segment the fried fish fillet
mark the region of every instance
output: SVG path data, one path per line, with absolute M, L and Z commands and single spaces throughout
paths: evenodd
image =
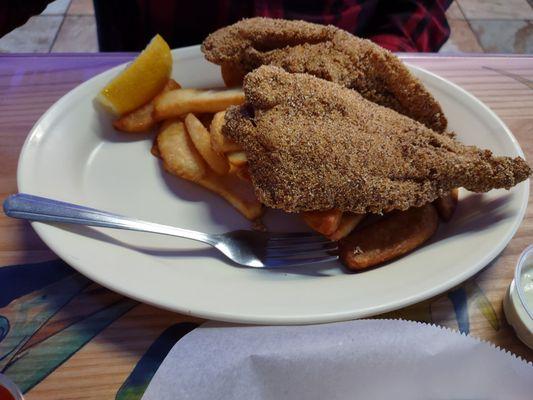
M 326 26 L 306 22 L 264 18 L 259 17 L 244 20 L 219 30 L 208 36 L 201 46 L 207 60 L 227 68 L 239 69 L 243 74 L 253 70 L 262 65 L 274 65 L 295 73 L 307 73 L 323 79 L 331 81 L 356 90 L 366 99 L 393 109 L 418 121 L 438 132 L 442 132 L 446 129 L 447 121 L 438 103 L 417 78 L 413 76 L 399 59 L 390 52 L 367 40 L 356 37 L 345 31 L 330 25 Z
M 496 188 L 510 188 L 531 175 L 531 169 L 522 158 L 496 157 L 490 151 L 464 145 L 451 136 L 439 134 L 421 124 L 390 109 L 366 100 L 357 92 L 307 74 L 292 74 L 274 66 L 262 66 L 246 76 L 244 80 L 245 104 L 227 110 L 222 133 L 240 145 L 246 153 L 252 182 L 259 200 L 267 206 L 293 212 L 336 209 L 358 213 L 381 213 L 396 209 L 404 210 L 431 202 L 457 186 L 476 192 L 483 192 Z

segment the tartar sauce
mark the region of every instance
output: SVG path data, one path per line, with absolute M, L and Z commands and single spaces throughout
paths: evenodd
M 528 308 L 533 308 L 533 263 L 529 263 L 529 265 L 524 265 L 522 268 L 520 280 L 522 291 L 523 296 L 523 300 L 527 303 Z

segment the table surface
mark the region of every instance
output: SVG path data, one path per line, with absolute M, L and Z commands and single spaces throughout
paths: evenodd
M 27 222 L 7 218 L 2 214 L 0 218 L 0 357 L 0 370 L 18 384 L 26 394 L 26 399 L 139 399 L 161 361 L 176 341 L 203 321 L 142 304 L 105 289 L 79 274 L 56 257 L 38 237 Z M 130 60 L 133 55 L 119 54 L 61 55 L 42 56 L 26 55 L 0 55 L 0 200 L 17 191 L 16 169 L 19 152 L 27 134 L 42 113 L 64 94 L 82 82 L 115 65 Z M 506 322 L 502 309 L 502 300 L 513 275 L 514 267 L 520 252 L 533 241 L 533 208 L 529 207 L 522 225 L 507 247 L 487 268 L 470 280 L 442 295 L 384 316 L 388 318 L 401 318 L 433 323 L 461 331 L 509 350 L 529 361 L 533 361 L 533 352 L 520 343 Z M 461 86 L 482 100 L 504 120 L 519 141 L 528 159 L 533 160 L 533 56 L 449 56 L 409 54 L 402 56 L 405 60 L 442 76 Z

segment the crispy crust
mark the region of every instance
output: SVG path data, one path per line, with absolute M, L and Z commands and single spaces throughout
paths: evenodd
M 496 188 L 509 188 L 530 177 L 531 169 L 522 158 L 494 157 L 490 151 L 461 144 L 450 135 L 438 134 L 421 124 L 390 109 L 366 100 L 356 92 L 307 74 L 290 74 L 277 67 L 263 66 L 247 75 L 244 82 L 246 105 L 230 108 L 226 113 L 223 134 L 243 147 L 249 162 L 250 174 L 259 200 L 267 206 L 291 212 L 336 209 L 358 213 L 381 213 L 395 209 L 404 210 L 431 202 L 457 186 L 476 192 L 483 192 Z
M 288 72 L 307 73 L 342 85 L 356 90 L 367 99 L 393 109 L 418 121 L 438 132 L 445 132 L 447 122 L 439 104 L 423 86 L 419 80 L 413 76 L 399 59 L 390 52 L 367 40 L 356 37 L 345 31 L 330 25 L 326 26 L 306 22 L 264 18 L 258 17 L 244 20 L 219 30 L 208 36 L 202 45 L 202 50 L 208 60 L 217 64 L 249 72 L 262 65 L 273 65 L 283 68 Z

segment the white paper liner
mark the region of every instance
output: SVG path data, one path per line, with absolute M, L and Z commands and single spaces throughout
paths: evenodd
M 143 400 L 194 399 L 390 399 L 533 399 L 533 365 L 491 344 L 443 327 L 405 320 L 357 320 L 330 324 L 299 326 L 240 326 L 210 322 L 188 334 L 176 344 L 158 370 L 143 396 Z

